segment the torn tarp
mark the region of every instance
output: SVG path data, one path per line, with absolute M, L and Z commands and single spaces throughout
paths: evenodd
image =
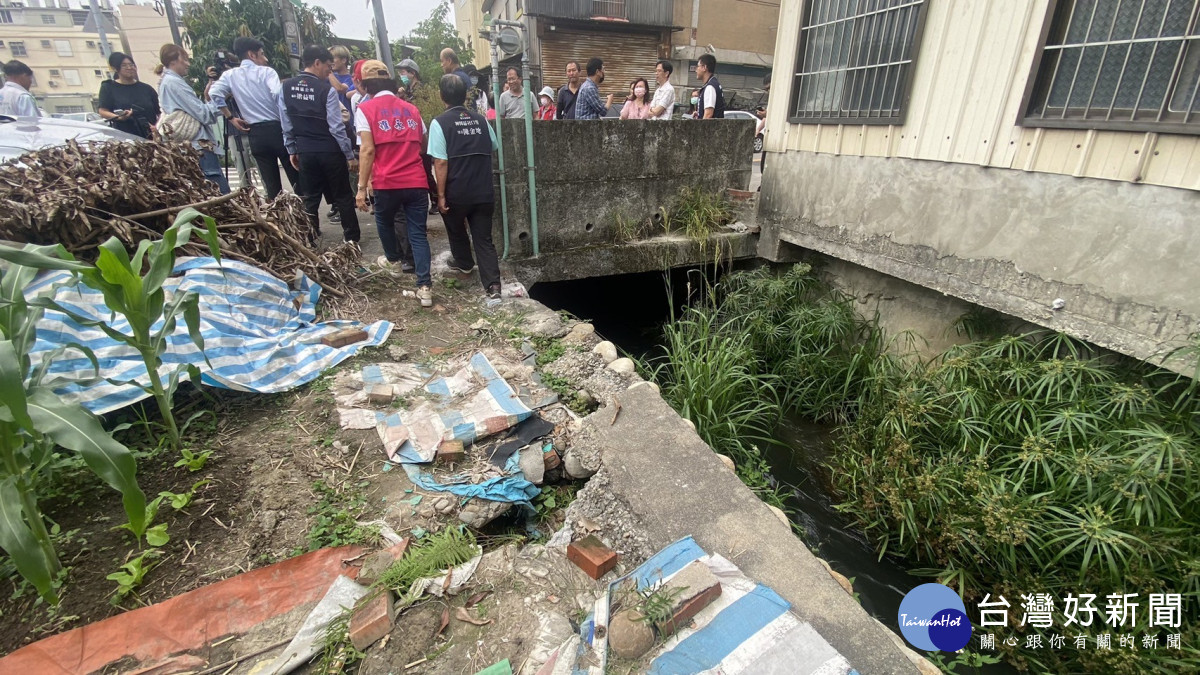
M 427 470 L 418 464 L 406 463 L 402 464 L 410 480 L 419 488 L 433 492 L 447 492 L 464 497 L 476 497 L 493 501 L 529 504 L 531 499 L 540 493 L 540 489 L 525 478 L 518 466 L 519 455 L 513 454 L 505 465 L 504 470 L 507 475 L 490 478 L 479 483 L 471 483 L 466 476 L 454 476 L 440 482 Z
M 383 320 L 368 326 L 348 321 L 316 322 L 316 305 L 322 287 L 299 273 L 295 289 L 258 267 L 228 259 L 219 264 L 212 258 L 181 258 L 164 286 L 168 303 L 175 293 L 194 290 L 199 296 L 201 331 L 205 344 L 204 353 L 193 343 L 181 318 L 167 341 L 161 370 L 164 375 L 182 364 L 193 364 L 201 371 L 203 384 L 242 391 L 274 394 L 305 384 L 366 346 L 379 346 L 386 341 L 393 324 Z M 30 355 L 34 362 L 68 344 L 77 343 L 90 348 L 98 359 L 101 379 L 97 379 L 91 361 L 80 352 L 69 348 L 51 361 L 45 383 L 67 400 L 78 401 L 98 415 L 124 407 L 148 396 L 141 386 L 149 382 L 143 359 L 137 351 L 108 337 L 100 328 L 83 326 L 59 311 L 47 310 L 38 325 L 36 342 Z M 59 304 L 82 316 L 107 322 L 114 330 L 129 333 L 128 322 L 105 306 L 103 293 L 72 281 L 66 272 L 43 273 L 25 289 L 26 298 L 50 292 Z M 325 346 L 320 341 L 326 335 L 348 327 L 362 327 L 368 339 L 339 348 Z M 159 330 L 161 319 L 152 329 Z

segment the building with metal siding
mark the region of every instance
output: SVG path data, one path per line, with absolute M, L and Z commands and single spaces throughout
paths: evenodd
M 1197 214 L 1200 210 L 1200 0 L 1114 1 L 1110 0 L 980 0 L 973 2 L 890 0 L 850 3 L 821 0 L 783 0 L 778 19 L 772 104 L 768 108 L 762 214 L 767 217 L 768 256 L 790 246 L 824 254 L 874 272 L 1072 334 L 1138 358 L 1151 359 L 1200 329 L 1200 274 L 1193 262 L 1200 256 Z

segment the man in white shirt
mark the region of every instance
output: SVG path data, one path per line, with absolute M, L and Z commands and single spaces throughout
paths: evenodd
M 252 154 L 258 167 L 269 200 L 273 200 L 283 188 L 279 168 L 281 164 L 294 190 L 299 181 L 299 172 L 291 163 L 290 155 L 284 145 L 283 130 L 277 103 L 281 85 L 277 72 L 270 67 L 263 43 L 255 38 L 240 37 L 234 40 L 233 50 L 241 60 L 239 67 L 226 70 L 209 89 L 210 99 L 234 127 L 248 134 Z M 231 97 L 237 105 L 237 113 L 228 105 Z
M 6 80 L 3 87 L 0 87 L 0 115 L 5 115 L 13 117 L 39 117 L 39 111 L 35 100 L 28 90 L 32 86 L 33 72 L 25 63 L 16 60 L 5 63 L 2 70 Z
M 673 71 L 673 64 L 668 60 L 661 60 L 656 64 L 655 75 L 657 86 L 652 99 L 649 119 L 660 120 L 670 120 L 675 103 L 675 94 L 673 86 L 669 83 L 669 79 Z

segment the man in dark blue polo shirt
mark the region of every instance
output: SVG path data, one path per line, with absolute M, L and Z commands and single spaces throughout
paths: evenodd
M 356 169 L 357 165 L 342 116 L 342 109 L 337 92 L 329 82 L 334 57 L 326 47 L 310 46 L 303 51 L 302 59 L 305 69 L 300 75 L 283 81 L 277 102 L 284 134 L 284 141 L 292 166 L 299 170 L 298 192 L 303 198 L 315 238 L 319 233 L 319 207 L 323 196 L 340 214 L 345 241 L 358 242 L 360 235 L 353 194 L 350 187 L 350 171 Z
M 432 121 L 429 130 L 428 154 L 433 157 L 437 185 L 439 210 L 443 215 L 453 260 L 451 268 L 469 272 L 478 260 L 480 279 L 489 299 L 499 299 L 501 295 L 500 273 L 497 255 L 492 239 L 492 220 L 494 206 L 492 153 L 497 144 L 492 127 L 483 116 L 464 107 L 468 92 L 461 79 L 453 74 L 446 74 L 439 81 L 440 95 L 448 109 Z

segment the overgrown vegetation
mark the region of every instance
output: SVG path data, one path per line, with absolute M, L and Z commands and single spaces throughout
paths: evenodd
M 1012 603 L 1011 634 L 1035 630 L 1019 626 L 1021 595 L 1040 591 L 1061 598 L 1070 593 L 1095 593 L 1102 617 L 1104 597 L 1111 593 L 1140 593 L 1139 629 L 1145 629 L 1149 593 L 1183 593 L 1183 627 L 1163 630 L 1182 634 L 1182 649 L 1104 650 L 1034 650 L 995 643 L 1012 664 L 1042 672 L 1178 672 L 1197 663 L 1196 603 L 1200 598 L 1200 475 L 1193 457 L 1200 448 L 1200 403 L 1195 380 L 1095 351 L 1061 334 L 1036 333 L 980 339 L 924 361 L 911 350 L 888 349 L 877 325 L 856 316 L 851 299 L 819 283 L 807 266 L 798 265 L 778 277 L 763 271 L 730 275 L 705 306 L 690 308 L 666 330 L 666 356 L 656 371 L 664 396 L 716 450 L 734 457 L 743 480 L 754 484 L 741 467 L 761 462 L 756 448 L 767 441 L 783 410 L 842 425 L 830 473 L 844 500 L 840 508 L 853 517 L 885 554 L 903 555 L 921 573 L 957 589 L 970 602 L 1003 595 Z M 1112 632 L 1102 619 L 1080 633 Z
M 366 527 L 359 525 L 358 520 L 366 509 L 366 498 L 363 490 L 366 486 L 366 481 L 343 489 L 332 487 L 322 480 L 312 482 L 312 489 L 319 501 L 308 508 L 308 514 L 311 518 L 308 534 L 308 551 L 314 551 L 322 548 L 365 543 L 379 539 L 378 527 Z

